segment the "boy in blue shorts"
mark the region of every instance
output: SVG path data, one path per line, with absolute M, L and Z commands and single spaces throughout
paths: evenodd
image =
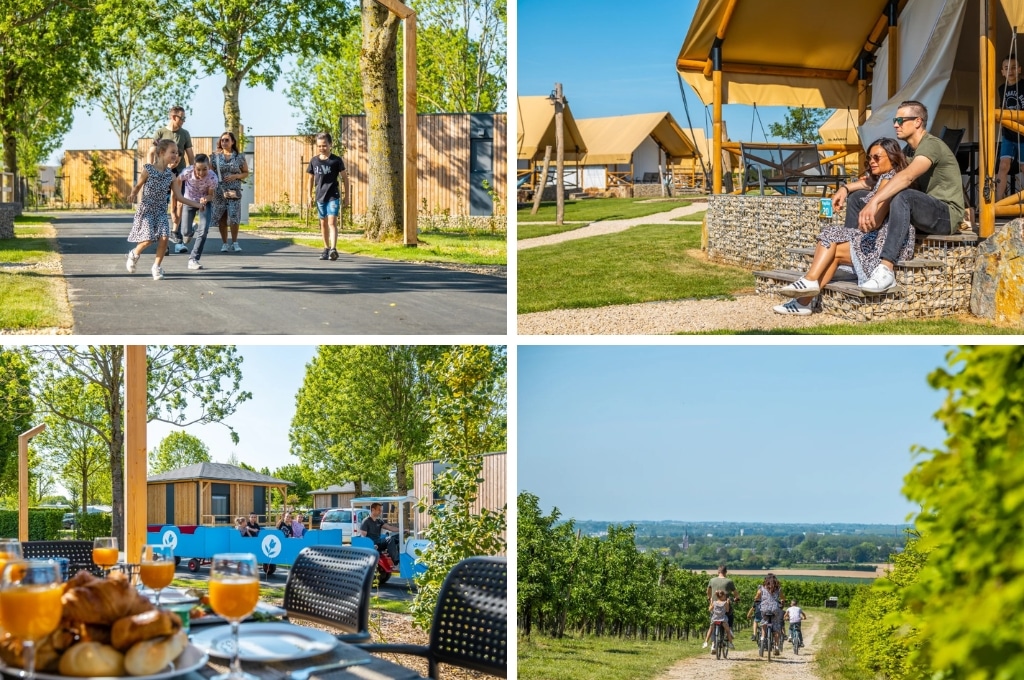
M 344 164 L 341 158 L 331 153 L 332 139 L 330 133 L 322 132 L 316 135 L 316 147 L 317 155 L 312 158 L 306 172 L 311 175 L 310 184 L 310 192 L 316 201 L 324 246 L 320 260 L 336 260 L 338 256 L 336 248 L 338 232 L 337 221 L 341 206 L 342 194 L 340 184 L 344 184 L 344 200 L 346 205 L 350 204 L 348 179 Z

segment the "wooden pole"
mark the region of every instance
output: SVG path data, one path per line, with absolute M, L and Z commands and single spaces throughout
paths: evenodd
M 406 246 L 418 246 L 418 180 L 417 165 L 418 151 L 417 106 L 417 46 L 416 42 L 417 26 L 415 13 L 410 12 L 404 19 L 404 42 L 403 49 L 405 153 L 404 184 L 404 242 Z
M 889 8 L 888 33 L 889 42 L 888 45 L 889 56 L 888 67 L 888 99 L 894 97 L 897 91 L 899 83 L 899 66 L 898 61 L 899 57 L 898 42 L 897 12 L 898 10 L 896 0 L 890 0 Z
M 123 547 L 127 563 L 135 563 L 140 559 L 142 547 L 146 542 L 147 508 L 147 445 L 146 441 L 147 409 L 147 385 L 148 375 L 146 347 L 141 345 L 126 345 L 125 391 L 125 543 Z
M 979 105 L 980 115 L 978 196 L 979 206 L 979 236 L 988 238 L 994 231 L 996 213 L 997 189 L 994 185 L 995 163 L 992 134 L 998 132 L 995 128 L 995 100 L 996 96 L 995 73 L 995 30 L 996 0 L 983 0 L 979 3 L 981 32 L 980 41 L 980 100 Z
M 712 194 L 722 194 L 722 176 L 723 172 L 722 159 L 722 101 L 723 93 L 722 72 L 719 68 L 713 71 L 713 111 L 712 115 L 713 127 L 712 157 L 711 162 L 713 186 Z
M 18 497 L 19 507 L 18 540 L 24 542 L 29 541 L 29 524 L 28 520 L 29 494 L 28 444 L 31 439 L 46 429 L 46 424 L 40 424 L 20 434 L 18 438 Z
M 531 215 L 535 215 L 538 211 L 542 198 L 543 191 L 546 185 L 550 164 L 552 149 L 551 145 L 547 145 L 545 149 L 545 154 L 542 167 L 542 173 L 537 182 L 537 187 L 534 195 L 533 206 L 531 210 Z
M 555 83 L 554 105 L 555 117 L 556 159 L 556 225 L 562 225 L 564 221 L 564 101 L 561 83 Z

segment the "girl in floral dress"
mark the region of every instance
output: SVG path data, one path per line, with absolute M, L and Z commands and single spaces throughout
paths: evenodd
M 126 268 L 129 273 L 134 273 L 142 252 L 153 242 L 157 242 L 157 251 L 151 272 L 154 280 L 164 279 L 162 262 L 170 232 L 170 226 L 167 209 L 167 195 L 171 191 L 178 202 L 198 209 L 200 204 L 181 195 L 180 182 L 170 168 L 175 167 L 179 159 L 176 143 L 172 140 L 157 141 L 156 165 L 145 164 L 138 180 L 130 195 L 132 203 L 141 196 L 127 241 L 138 244 L 126 256 Z

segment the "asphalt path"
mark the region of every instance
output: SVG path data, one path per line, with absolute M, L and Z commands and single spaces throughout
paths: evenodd
M 320 251 L 274 239 L 242 235 L 240 253 L 221 253 L 219 233 L 208 240 L 201 259 L 204 270 L 187 270 L 188 254 L 169 255 L 162 261 L 166 279 L 155 281 L 151 276 L 155 245 L 142 254 L 136 274 L 126 272 L 125 255 L 131 245 L 126 240 L 132 221 L 132 215 L 81 213 L 56 216 L 54 221 L 73 317 L 74 334 L 221 334 L 322 335 L 345 334 L 447 335 L 506 334 L 506 279 L 419 264 L 340 254 L 337 262 L 318 260 Z

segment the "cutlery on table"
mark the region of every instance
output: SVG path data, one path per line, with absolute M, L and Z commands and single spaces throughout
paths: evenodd
M 299 670 L 292 671 L 286 676 L 287 680 L 308 680 L 311 674 L 327 671 L 331 671 L 346 668 L 351 666 L 362 665 L 370 663 L 372 659 L 370 656 L 366 658 L 344 660 Z

